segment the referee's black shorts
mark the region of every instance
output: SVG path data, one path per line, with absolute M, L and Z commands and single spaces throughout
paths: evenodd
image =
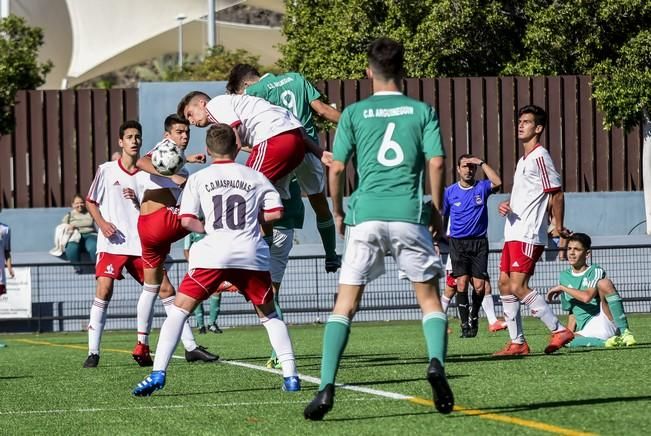
M 489 276 L 487 271 L 488 267 L 488 258 L 489 246 L 487 237 L 473 238 L 455 238 L 449 237 L 450 250 L 450 254 L 452 265 L 452 276 L 456 278 L 462 276 L 467 275 L 471 277 L 488 280 Z

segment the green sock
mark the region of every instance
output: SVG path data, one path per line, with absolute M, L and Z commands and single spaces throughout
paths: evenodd
M 200 328 L 204 327 L 204 315 L 203 304 L 199 303 L 196 308 L 194 312 L 195 319 L 197 327 Z
M 216 295 L 218 296 L 214 296 L 210 297 L 209 301 L 210 307 L 210 316 L 209 320 L 211 325 L 216 324 L 218 316 L 220 311 L 221 299 L 221 294 Z
M 319 390 L 323 390 L 327 384 L 334 384 L 342 354 L 347 344 L 350 332 L 350 320 L 347 316 L 333 314 L 329 318 L 325 327 L 321 368 L 321 382 Z
M 444 365 L 447 352 L 447 316 L 442 312 L 430 312 L 424 316 L 422 321 L 424 334 L 427 346 L 429 360 L 436 357 L 442 365 Z
M 334 222 L 332 217 L 331 217 L 325 221 L 317 221 L 317 228 L 320 235 L 327 259 L 336 257 L 336 235 Z
M 613 322 L 619 329 L 622 334 L 625 330 L 629 328 L 627 318 L 625 314 L 621 297 L 617 294 L 611 294 L 606 297 L 606 301 L 611 311 L 613 318 Z
M 576 335 L 575 337 L 567 346 L 571 348 L 584 347 L 605 347 L 605 341 L 599 338 L 587 337 Z

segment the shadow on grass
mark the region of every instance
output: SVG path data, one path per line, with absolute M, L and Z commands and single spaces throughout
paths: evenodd
M 439 414 L 436 410 L 432 408 L 432 410 L 425 410 L 421 412 L 411 413 L 387 414 L 376 415 L 368 416 L 361 416 L 346 418 L 325 418 L 323 422 L 343 422 L 352 421 L 371 420 L 376 419 L 397 418 L 406 417 L 421 416 L 433 414 Z
M 31 376 L 25 375 L 23 376 L 0 376 L 0 381 L 3 380 L 8 380 L 23 379 L 34 378 L 34 376 Z
M 570 406 L 580 406 L 612 403 L 639 402 L 651 400 L 651 396 L 646 395 L 642 396 L 620 397 L 593 398 L 576 400 L 560 401 L 552 401 L 536 403 L 520 404 L 520 405 L 477 407 L 484 413 L 479 413 L 475 415 L 469 415 L 453 414 L 455 418 L 463 417 L 478 416 L 490 413 L 509 413 L 523 411 L 560 408 Z
M 272 387 L 253 388 L 239 389 L 213 390 L 200 391 L 188 392 L 170 393 L 166 393 L 156 394 L 157 397 L 185 397 L 205 395 L 226 394 L 232 393 L 251 392 L 273 391 L 275 392 L 280 390 L 280 386 L 274 386 Z

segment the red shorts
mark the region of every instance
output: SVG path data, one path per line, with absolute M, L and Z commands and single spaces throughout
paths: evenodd
M 96 277 L 108 277 L 117 280 L 123 279 L 122 270 L 125 266 L 131 276 L 142 285 L 144 282 L 144 277 L 143 262 L 141 256 L 122 255 L 103 252 L 97 253 L 96 273 Z
M 300 129 L 296 129 L 283 132 L 260 143 L 255 145 L 245 165 L 262 173 L 273 183 L 281 179 L 289 174 L 302 163 L 305 155 L 305 144 Z
M 219 290 L 220 285 L 225 281 L 232 283 L 246 299 L 251 301 L 255 305 L 260 305 L 272 301 L 273 297 L 273 293 L 271 285 L 271 277 L 269 271 L 258 271 L 239 269 L 213 269 L 197 268 L 191 270 L 186 274 L 179 287 L 178 292 L 185 294 L 197 300 L 202 301 L 206 299 L 211 295 Z
M 500 271 L 507 273 L 514 272 L 524 273 L 528 275 L 533 275 L 535 270 L 535 265 L 542 254 L 544 250 L 544 246 L 531 244 L 519 241 L 509 241 L 504 244 L 500 262 Z
M 163 207 L 155 212 L 145 215 L 138 216 L 138 232 L 140 237 L 142 248 L 142 260 L 146 268 L 156 268 L 163 264 L 171 248 L 171 244 L 186 236 L 189 232 L 181 226 L 181 221 L 176 207 Z
M 457 282 L 455 277 L 453 277 L 450 271 L 446 271 L 446 284 L 448 287 L 456 289 L 457 285 Z

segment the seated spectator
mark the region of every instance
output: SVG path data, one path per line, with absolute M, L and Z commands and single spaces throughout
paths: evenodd
M 80 194 L 76 194 L 73 199 L 71 211 L 64 216 L 62 223 L 67 224 L 72 231 L 79 231 L 79 237 L 78 242 L 76 237 L 71 237 L 65 246 L 65 251 L 67 259 L 74 264 L 78 264 L 81 259 L 81 255 L 84 251 L 88 253 L 90 259 L 94 264 L 96 260 L 96 254 L 97 234 L 93 219 L 86 208 L 84 199 Z M 75 270 L 78 274 L 80 270 L 78 265 L 75 265 Z

